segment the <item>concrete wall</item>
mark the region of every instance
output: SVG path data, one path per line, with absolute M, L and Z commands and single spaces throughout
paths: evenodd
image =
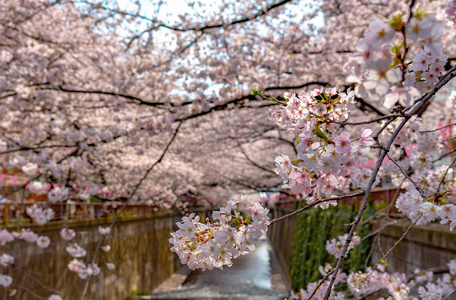
M 99 252 L 97 262 L 101 269 L 101 274 L 91 278 L 88 295 L 93 299 L 122 299 L 130 295 L 133 290 L 151 291 L 180 267 L 177 256 L 169 250 L 170 246 L 168 240 L 180 216 L 162 214 L 138 217 L 131 217 L 121 218 L 113 228 L 112 232 L 106 242 L 112 247 L 109 252 Z M 18 287 L 18 299 L 35 299 L 27 289 L 46 299 L 53 293 L 52 289 L 58 290 L 63 299 L 80 299 L 84 282 L 73 272 L 69 271 L 67 265 L 73 258 L 65 250 L 69 242 L 61 239 L 59 233 L 62 225 L 57 222 L 45 226 L 32 228 L 41 235 L 47 235 L 53 243 L 46 249 L 41 249 L 24 241 L 15 242 L 10 246 L 2 247 L 5 252 L 11 254 L 15 257 L 15 265 L 8 271 L 3 266 L 2 274 L 12 273 L 14 286 Z M 68 226 L 76 231 L 77 235 L 74 241 L 86 249 L 88 253 L 83 261 L 87 262 L 92 260 L 95 247 L 100 238 L 97 230 L 98 226 L 105 226 L 109 225 L 109 220 L 74 221 L 70 222 Z M 110 271 L 105 267 L 105 262 L 113 262 L 116 266 L 115 270 Z

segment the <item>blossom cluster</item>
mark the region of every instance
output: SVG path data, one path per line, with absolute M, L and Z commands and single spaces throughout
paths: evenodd
M 348 237 L 348 234 L 343 235 L 339 236 L 336 240 L 334 237 L 331 241 L 327 241 L 326 245 L 326 249 L 329 253 L 337 258 L 341 256 L 343 246 L 344 246 Z M 359 236 L 355 235 L 351 238 L 347 251 L 348 252 L 361 242 L 361 238 Z
M 454 179 L 454 171 L 450 166 L 443 164 L 435 168 L 434 163 L 445 151 L 444 142 L 438 131 L 430 130 L 424 126 L 419 118 L 413 117 L 394 140 L 399 146 L 391 146 L 391 158 L 396 159 L 402 170 L 397 167 L 395 163 L 389 160 L 384 163 L 381 170 L 383 174 L 392 174 L 392 181 L 397 187 L 402 186 L 406 191 L 400 194 L 395 204 L 397 210 L 419 225 L 439 220 L 441 224 L 447 224 L 452 231 L 456 226 L 456 183 Z M 390 123 L 382 134 L 383 138 L 389 138 L 400 122 L 395 121 Z M 408 179 L 403 172 L 410 172 Z
M 313 299 L 319 300 L 324 298 L 326 291 L 329 286 L 329 280 L 320 283 L 318 282 L 312 282 L 307 285 L 307 289 L 301 289 L 296 296 L 292 290 L 290 300 L 296 299 L 305 300 L 310 299 L 311 295 L 313 295 Z M 329 299 L 332 300 L 343 300 L 347 299 L 345 292 L 338 291 L 332 293 Z M 334 284 L 336 285 L 340 283 L 345 283 L 347 280 L 347 274 L 343 272 L 339 272 L 336 277 Z M 332 269 L 331 265 L 327 264 L 325 267 L 321 266 L 319 268 L 321 275 L 324 276 L 328 274 Z
M 456 287 L 456 260 L 453 260 L 448 263 L 449 273 L 445 273 L 441 276 L 435 279 L 433 273 L 429 271 L 423 271 L 416 269 L 412 278 L 407 278 L 405 274 L 401 273 L 387 273 L 385 263 L 377 265 L 375 269 L 369 267 L 363 272 L 350 272 L 348 275 L 342 272 L 337 275 L 335 285 L 342 284 L 346 284 L 349 288 L 341 292 L 333 292 L 329 299 L 333 300 L 352 299 L 350 298 L 360 299 L 369 296 L 373 296 L 380 291 L 387 292 L 390 297 L 387 299 L 421 299 L 425 300 L 432 299 L 442 299 L 452 293 Z M 324 296 L 329 284 L 329 280 L 325 280 L 319 287 L 317 282 L 308 283 L 307 289 L 301 289 L 298 295 L 292 293 L 291 299 L 299 299 L 303 300 L 308 299 L 314 293 L 313 299 L 318 300 L 324 299 Z M 324 267 L 320 266 L 319 270 L 323 276 L 332 270 L 332 266 L 328 264 Z M 378 299 L 386 300 L 379 296 Z
M 54 218 L 55 213 L 54 212 L 51 208 L 44 209 L 41 207 L 39 207 L 35 204 L 31 205 L 33 206 L 27 207 L 26 211 L 29 216 L 39 225 L 43 225 Z
M 76 235 L 74 231 L 74 230 L 66 228 L 62 228 L 60 232 L 61 237 L 65 240 L 72 240 L 75 236 Z
M 404 107 L 408 107 L 414 104 L 414 100 L 424 92 L 431 90 L 439 80 L 447 60 L 447 56 L 442 54 L 442 43 L 441 39 L 443 35 L 444 23 L 436 19 L 435 14 L 429 14 L 416 10 L 407 23 L 403 21 L 402 15 L 398 15 L 389 21 L 375 20 L 371 22 L 370 29 L 356 45 L 358 53 L 351 55 L 344 67 L 349 74 L 347 80 L 356 84 L 355 91 L 357 96 L 365 98 L 371 98 L 375 95 L 384 96 L 384 107 L 391 108 L 397 103 Z M 412 62 L 406 62 L 406 55 L 412 42 L 418 45 L 424 44 L 424 50 L 414 56 Z M 398 39 L 396 33 L 402 35 Z
M 38 247 L 42 248 L 46 248 L 50 245 L 50 241 L 49 237 L 45 236 L 40 236 L 34 232 L 29 229 L 21 229 L 21 231 L 15 232 L 10 232 L 5 229 L 4 229 L 0 231 L 0 246 L 4 246 L 8 243 L 12 242 L 17 239 L 21 239 L 29 243 L 36 243 Z
M 91 276 L 96 276 L 100 273 L 100 269 L 97 264 L 91 264 L 87 265 L 83 262 L 75 258 L 68 265 L 69 270 L 77 273 L 80 278 L 82 279 L 86 279 Z
M 69 253 L 74 259 L 68 263 L 68 269 L 71 271 L 76 272 L 81 279 L 86 279 L 91 276 L 97 276 L 100 272 L 100 268 L 96 263 L 87 265 L 82 261 L 78 259 L 87 255 L 87 251 L 77 243 L 71 242 L 66 248 L 67 253 Z M 62 239 L 69 241 L 73 240 L 75 238 L 76 234 L 74 230 L 66 228 L 63 228 L 60 233 Z M 105 236 L 110 233 L 110 227 L 103 227 L 99 226 L 98 230 L 100 234 Z M 106 266 L 109 271 L 115 269 L 115 264 L 107 262 Z M 104 245 L 99 248 L 105 252 L 111 251 L 109 245 Z
M 5 253 L 3 253 L 0 257 L 0 265 L 6 267 L 14 263 L 14 257 Z M 0 285 L 6 288 L 10 286 L 12 283 L 13 279 L 11 276 L 7 275 L 0 274 Z
M 50 241 L 49 237 L 45 236 L 40 236 L 34 232 L 29 229 L 21 229 L 21 231 L 10 232 L 3 228 L 0 232 L 0 246 L 4 246 L 8 243 L 21 239 L 29 243 L 36 243 L 38 247 L 42 248 L 46 248 L 50 245 Z M 7 267 L 13 264 L 15 259 L 14 256 L 5 253 L 0 254 L 0 265 Z M 34 218 L 37 218 L 43 215 L 48 218 L 45 216 L 51 213 L 47 211 L 44 211 L 40 208 L 33 206 L 26 212 Z M 13 282 L 13 278 L 8 275 L 0 274 L 0 285 L 6 288 L 10 286 Z M 51 220 L 53 217 L 53 211 L 52 210 L 52 215 Z
M 362 170 L 360 164 L 368 163 L 367 155 L 375 141 L 371 138 L 372 130 L 368 129 L 362 129 L 360 135 L 356 137 L 352 137 L 351 133 L 342 129 L 339 123 L 347 119 L 350 111 L 354 104 L 354 92 L 344 93 L 332 88 L 295 95 L 287 92 L 284 96 L 287 100 L 287 105 L 279 110 L 272 111 L 272 118 L 280 126 L 293 133 L 296 137 L 297 142 L 298 160 L 293 162 L 285 155 L 276 158 L 276 173 L 280 175 L 284 183 L 284 188 L 290 188 L 293 193 L 305 196 L 311 196 L 307 202 L 312 202 L 318 199 L 325 199 L 331 196 L 336 188 L 346 190 L 348 182 L 346 178 L 353 176 L 360 178 L 361 174 L 369 171 Z M 322 203 L 320 206 L 326 208 L 330 203 L 335 205 L 335 201 Z M 361 184 L 360 179 L 357 184 Z
M 435 171 L 429 170 L 413 176 L 412 179 L 416 179 L 420 188 L 419 192 L 414 185 L 409 184 L 406 191 L 399 196 L 396 202 L 397 209 L 417 224 L 425 224 L 433 221 L 439 219 L 441 224 L 449 225 L 451 231 L 456 227 L 456 184 L 453 178 L 453 172 L 447 172 L 448 166 L 443 165 Z
M 173 244 L 172 251 L 177 253 L 182 263 L 188 265 L 190 269 L 196 269 L 200 268 L 203 270 L 217 268 L 223 269 L 223 266 L 232 266 L 232 259 L 244 255 L 254 250 L 258 244 L 259 239 L 266 230 L 269 223 L 268 214 L 269 210 L 263 207 L 257 202 L 251 201 L 247 209 L 248 215 L 244 218 L 239 211 L 239 199 L 229 199 L 228 205 L 213 213 L 214 222 L 210 223 L 208 218 L 205 224 L 200 222 L 200 218 L 193 213 L 187 217 L 183 217 L 182 221 L 177 224 L 180 229 L 171 234 L 170 243 Z M 232 210 L 233 206 L 237 207 Z

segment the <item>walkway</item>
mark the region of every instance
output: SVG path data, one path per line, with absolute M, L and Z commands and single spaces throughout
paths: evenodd
M 181 270 L 171 277 L 157 288 L 151 296 L 142 297 L 139 299 L 215 299 L 238 300 L 242 299 L 263 300 L 276 300 L 283 299 L 288 296 L 286 285 L 281 272 L 280 267 L 268 240 L 264 239 L 257 249 L 248 255 L 240 257 L 233 261 L 233 266 L 224 270 L 216 269 L 208 271 L 195 271 L 191 272 L 188 268 Z

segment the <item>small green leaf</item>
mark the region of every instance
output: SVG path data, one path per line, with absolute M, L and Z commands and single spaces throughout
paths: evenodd
M 254 89 L 250 92 L 253 96 L 254 95 L 262 96 L 262 93 L 259 91 L 255 89 Z
M 395 57 L 393 61 L 389 66 L 389 68 L 393 68 L 397 66 L 397 65 L 401 63 L 401 60 L 400 59 L 396 57 L 396 59 Z
M 322 91 L 321 94 L 325 100 L 328 100 L 329 99 L 329 95 L 324 91 Z
M 388 22 L 392 27 L 395 31 L 401 31 L 404 25 L 404 22 L 402 20 L 402 14 L 397 14 L 393 19 Z
M 399 53 L 404 44 L 402 41 L 400 44 L 394 46 L 392 50 L 393 53 Z
M 269 96 L 270 100 L 271 100 L 275 102 L 280 103 L 280 101 L 274 97 L 271 96 L 270 98 Z
M 416 10 L 413 14 L 413 17 L 418 18 L 416 19 L 420 20 L 424 17 L 428 15 L 429 14 L 423 11 Z
M 318 137 L 326 141 L 329 141 L 328 137 L 327 137 L 323 131 L 321 131 L 321 130 L 318 126 L 313 130 L 311 131 Z

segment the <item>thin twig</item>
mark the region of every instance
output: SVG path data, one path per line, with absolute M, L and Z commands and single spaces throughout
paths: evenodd
M 456 161 L 456 158 L 455 158 L 447 169 L 440 182 L 437 189 L 436 194 L 438 194 L 440 189 L 444 182 L 445 178 L 449 171 Z
M 329 277 L 330 276 L 334 273 L 334 269 L 330 271 L 319 281 L 319 282 L 307 300 L 311 300 L 321 286 Z
M 449 124 L 438 128 L 432 130 L 418 131 L 420 133 L 429 133 L 438 131 L 442 129 L 456 125 L 456 123 L 451 123 L 453 124 Z
M 444 298 L 442 299 L 444 300 L 449 299 L 449 297 L 456 293 L 456 290 L 454 290 Z
M 352 122 L 341 122 L 333 120 L 330 120 L 331 123 L 334 123 L 342 125 L 361 125 L 374 123 L 387 119 L 394 119 L 398 117 L 401 117 L 401 115 L 395 114 L 391 114 L 389 115 L 381 116 L 376 118 L 364 121 Z
M 386 258 L 395 248 L 405 237 L 408 233 L 415 225 L 422 216 L 421 214 L 412 224 L 410 224 L 406 230 L 402 235 L 393 245 L 381 258 L 377 260 L 377 261 L 373 267 L 372 270 L 374 270 L 380 262 Z M 369 277 L 369 274 L 368 275 Z
M 386 214 L 385 215 L 384 219 L 390 219 L 389 215 L 392 207 L 397 199 L 398 196 L 404 182 L 405 182 L 405 178 L 403 178 L 395 193 L 395 194 L 390 204 L 388 205 Z M 381 231 L 385 228 L 387 223 L 384 221 L 381 225 L 372 244 L 373 246 L 377 240 L 380 241 L 380 235 Z M 368 269 L 367 268 L 368 263 L 373 253 L 374 247 L 372 246 L 367 257 L 365 261 L 364 270 Z
M 397 166 L 404 175 L 415 187 L 420 194 L 423 199 L 427 198 L 423 191 L 422 190 L 414 180 L 410 178 L 410 177 L 404 169 L 399 164 L 399 163 L 388 154 L 387 153 L 388 158 Z
M 307 205 L 306 206 L 291 213 L 275 219 L 270 222 L 269 226 L 275 223 L 283 220 L 298 214 L 315 206 L 319 204 L 331 201 L 337 201 L 345 199 L 363 195 L 365 193 L 364 191 L 360 191 L 360 192 L 355 193 L 337 197 L 333 197 L 316 201 Z

